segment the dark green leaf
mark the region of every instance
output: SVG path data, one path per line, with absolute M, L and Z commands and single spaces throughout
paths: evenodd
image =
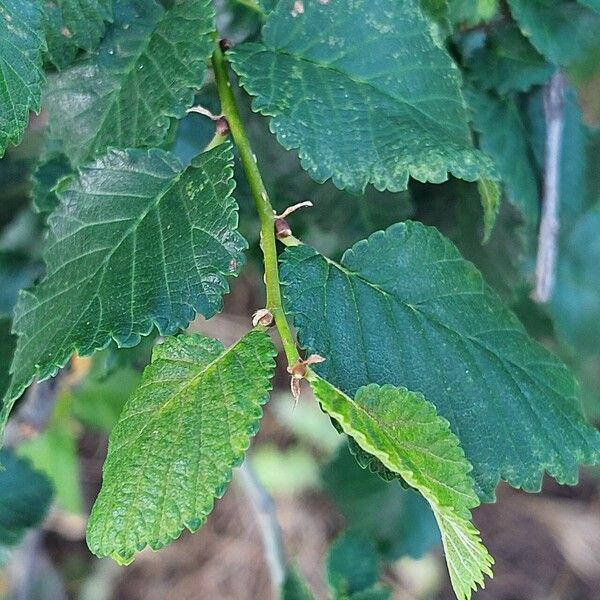
M 262 406 L 267 400 L 275 364 L 273 359 L 276 353 L 268 334 L 261 330 L 253 330 L 227 350 L 216 340 L 199 336 L 184 336 L 169 338 L 155 349 L 152 362 L 145 371 L 140 387 L 126 405 L 117 425 L 112 431 L 103 476 L 103 487 L 91 513 L 87 538 L 90 549 L 99 556 L 111 556 L 121 563 L 130 563 L 136 552 L 148 545 L 154 549 L 161 548 L 179 536 L 185 527 L 194 532 L 201 526 L 212 509 L 215 498 L 223 495 L 230 480 L 232 467 L 240 464 L 262 417 Z
M 167 135 L 171 117 L 182 118 L 193 102 L 194 90 L 202 84 L 206 68 L 205 64 L 212 50 L 213 10 L 211 0 L 186 0 L 176 3 L 170 10 L 164 10 L 153 0 L 130 0 L 115 4 L 115 23 L 109 30 L 97 54 L 52 78 L 44 102 L 49 111 L 50 137 L 62 141 L 62 151 L 76 164 L 102 153 L 110 146 L 122 148 L 159 145 Z
M 0 157 L 2 157 L 8 144 L 18 144 L 27 125 L 30 110 L 39 112 L 40 108 L 41 87 L 43 82 L 42 63 L 42 51 L 45 46 L 42 30 L 42 14 L 39 0 L 0 0 Z
M 508 0 L 508 4 L 514 17 L 525 36 L 529 37 L 533 45 L 552 62 L 561 65 L 566 65 L 580 58 L 600 41 L 600 16 L 577 2 L 569 0 Z
M 63 177 L 70 175 L 73 171 L 72 165 L 67 157 L 61 153 L 49 153 L 48 155 L 42 156 L 32 175 L 31 195 L 34 208 L 41 213 L 50 213 L 58 206 L 59 202 L 56 192 L 56 186 Z
M 581 351 L 590 354 L 600 354 L 600 279 L 599 275 L 600 255 L 600 210 L 592 210 L 581 218 L 563 245 L 560 252 L 556 283 L 551 306 L 558 333 L 566 342 Z
M 296 568 L 292 566 L 287 569 L 281 591 L 281 600 L 314 600 L 314 597 L 304 580 Z
M 73 61 L 80 49 L 91 52 L 96 49 L 105 31 L 105 23 L 112 20 L 112 0 L 44 0 L 45 18 L 45 30 L 48 47 L 49 59 L 59 68 L 63 68 Z
M 49 218 L 50 231 L 45 254 L 48 273 L 39 286 L 21 293 L 15 312 L 14 330 L 20 336 L 12 369 L 14 377 L 10 393 L 4 404 L 2 415 L 5 420 L 13 402 L 35 376 L 42 380 L 54 375 L 75 350 L 82 356 L 104 347 L 113 339 L 121 346 L 133 346 L 156 325 L 162 334 L 172 334 L 189 323 L 198 312 L 209 318 L 221 308 L 223 294 L 228 291 L 227 277 L 236 275 L 244 261 L 243 253 L 246 243 L 237 231 L 237 205 L 231 194 L 234 187 L 232 146 L 228 143 L 201 155 L 186 169 L 171 155 L 159 150 L 114 150 L 86 167 L 58 193 L 62 204 Z
M 544 84 L 551 76 L 556 68 L 544 59 L 520 32 L 517 27 L 511 26 L 492 32 L 485 46 L 475 51 L 469 59 L 468 64 L 474 80 L 485 90 L 496 90 L 500 95 L 515 91 L 528 91 L 532 86 Z
M 367 598 L 386 600 L 390 597 L 390 590 L 379 584 L 380 575 L 379 560 L 375 546 L 369 538 L 350 533 L 346 533 L 337 539 L 329 549 L 327 560 L 327 578 L 335 600 L 365 598 L 364 593 L 369 594 Z
M 17 457 L 10 451 L 3 448 L 0 452 L 0 463 L 2 467 L 0 471 L 0 560 L 6 556 L 6 551 L 12 546 L 18 544 L 27 529 L 38 525 L 44 517 L 49 506 L 52 495 L 52 487 L 46 477 L 32 469 L 28 461 Z
M 285 149 L 298 148 L 303 167 L 320 183 L 330 178 L 338 188 L 361 192 L 369 182 L 380 190 L 399 191 L 405 189 L 410 176 L 421 181 L 441 182 L 446 180 L 449 172 L 458 177 L 472 181 L 484 176 L 495 178 L 492 162 L 471 147 L 458 71 L 422 13 L 418 0 L 356 0 L 352 2 L 305 0 L 299 12 L 291 0 L 281 0 L 263 28 L 263 44 L 244 44 L 229 54 L 242 85 L 254 98 L 253 109 L 273 118 L 270 126 Z
M 471 463 L 480 498 L 490 501 L 499 478 L 529 491 L 539 490 L 544 469 L 562 483 L 576 483 L 579 463 L 592 463 L 600 458 L 600 436 L 581 416 L 576 395 L 576 384 L 565 365 L 530 339 L 516 318 L 485 285 L 476 269 L 462 258 L 454 246 L 434 229 L 418 223 L 406 222 L 377 233 L 345 253 L 340 266 L 304 246 L 286 250 L 282 272 L 287 311 L 293 314 L 302 345 L 327 360 L 315 370 L 349 395 L 368 383 L 391 384 L 422 392 L 449 421 Z
M 502 178 L 508 201 L 520 210 L 531 231 L 536 231 L 539 216 L 539 194 L 536 174 L 532 162 L 531 150 L 528 144 L 527 133 L 517 106 L 512 98 L 500 98 L 492 94 L 471 89 L 467 96 L 473 112 L 473 124 L 478 133 L 481 148 L 494 159 Z
M 431 510 L 421 495 L 411 490 L 404 489 L 395 481 L 386 482 L 376 475 L 359 466 L 345 444 L 323 470 L 323 485 L 346 518 L 352 530 L 373 538 L 384 557 L 392 561 L 407 555 L 418 559 L 435 544 L 439 542 L 439 532 Z

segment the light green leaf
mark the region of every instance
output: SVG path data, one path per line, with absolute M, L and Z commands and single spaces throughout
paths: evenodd
M 361 192 L 369 182 L 380 190 L 400 191 L 406 189 L 409 175 L 420 181 L 444 182 L 449 173 L 472 182 L 481 177 L 495 178 L 492 162 L 471 146 L 458 70 L 443 47 L 430 21 L 423 16 L 418 0 L 355 0 L 349 3 L 343 0 L 305 0 L 300 12 L 291 0 L 281 0 L 263 28 L 263 44 L 244 44 L 228 54 L 244 88 L 254 97 L 253 110 L 272 117 L 271 128 L 285 149 L 297 148 L 303 166 L 318 183 L 331 179 L 338 188 Z
M 484 283 L 478 271 L 436 229 L 409 221 L 376 233 L 347 251 L 338 265 L 305 245 L 285 250 L 282 271 L 286 309 L 294 318 L 302 346 L 327 359 L 314 370 L 349 395 L 368 383 L 391 384 L 423 393 L 450 423 L 474 469 L 473 474 L 480 497 L 487 501 L 494 499 L 494 490 L 500 478 L 529 491 L 539 490 L 544 469 L 561 483 L 576 484 L 579 463 L 593 463 L 600 458 L 600 434 L 582 418 L 577 398 L 577 386 L 569 371 L 556 357 L 529 338 L 521 324 Z
M 171 9 L 165 11 L 153 0 L 130 0 L 115 4 L 115 23 L 109 29 L 97 56 L 93 56 L 52 78 L 43 102 L 49 111 L 50 137 L 62 141 L 64 152 L 75 165 L 103 152 L 110 146 L 123 148 L 160 145 L 167 133 L 171 117 L 182 118 L 193 102 L 194 92 L 202 84 L 206 68 L 205 64 L 212 50 L 213 10 L 211 0 L 186 0 L 175 3 Z
M 561 65 L 567 65 L 583 57 L 593 46 L 597 45 L 600 38 L 600 16 L 577 2 L 566 0 L 508 0 L 508 4 L 513 15 L 524 35 L 529 37 L 536 49 L 552 62 Z
M 43 81 L 42 62 L 42 52 L 45 46 L 42 30 L 42 15 L 39 0 L 0 0 L 0 157 L 2 157 L 8 144 L 18 144 L 27 125 L 30 111 L 39 112 L 41 91 Z
M 475 25 L 483 21 L 490 21 L 496 14 L 498 10 L 498 0 L 448 0 L 448 16 L 453 23 L 465 23 L 469 25 Z
M 541 85 L 547 82 L 553 73 L 556 67 L 545 60 L 522 34 L 516 26 L 510 26 L 490 33 L 486 45 L 474 51 L 468 60 L 468 65 L 473 78 L 484 90 L 495 90 L 500 94 L 506 94 L 515 91 L 525 92 L 535 85 Z
M 500 187 L 496 181 L 490 180 L 485 178 L 478 181 L 478 188 L 482 204 L 484 216 L 484 230 L 483 243 L 487 243 L 493 230 L 500 207 L 501 199 L 501 192 Z
M 354 438 L 361 448 L 381 461 L 385 467 L 398 474 L 410 485 L 419 491 L 430 503 L 439 526 L 453 588 L 459 600 L 468 599 L 479 584 L 483 588 L 483 574 L 491 575 L 493 560 L 481 542 L 479 533 L 470 522 L 470 510 L 479 504 L 469 473 L 472 469 L 447 421 L 437 415 L 435 407 L 420 394 L 388 385 L 370 385 L 357 390 L 354 400 L 317 375 L 311 381 L 311 386 L 323 409 L 338 422 L 346 434 Z
M 90 53 L 96 49 L 105 31 L 106 22 L 112 20 L 112 0 L 55 0 L 45 2 L 45 30 L 48 47 L 49 58 L 57 68 L 63 68 L 73 61 L 80 48 Z
M 26 530 L 39 524 L 44 517 L 49 506 L 53 492 L 52 487 L 46 477 L 31 468 L 29 461 L 19 458 L 12 452 L 3 448 L 0 452 L 0 515 L 0 565 L 6 560 L 8 551 L 21 540 Z
M 473 127 L 479 134 L 479 142 L 482 149 L 494 159 L 502 178 L 508 201 L 519 210 L 531 231 L 536 231 L 539 215 L 540 202 L 537 178 L 533 163 L 526 130 L 516 102 L 511 98 L 501 98 L 489 93 L 470 89 L 466 95 L 473 112 Z
M 234 187 L 232 147 L 227 143 L 197 157 L 186 170 L 174 156 L 159 150 L 115 150 L 82 169 L 79 175 L 59 191 L 61 205 L 49 218 L 49 234 L 45 255 L 47 274 L 44 280 L 31 290 L 21 292 L 15 311 L 14 331 L 20 336 L 12 368 L 14 376 L 10 392 L 4 403 L 1 416 L 6 419 L 13 402 L 36 375 L 41 381 L 55 374 L 76 350 L 82 357 L 107 346 L 112 338 L 121 346 L 133 346 L 156 325 L 162 334 L 172 334 L 189 323 L 198 312 L 209 318 L 221 308 L 223 294 L 228 292 L 227 277 L 236 275 L 244 259 L 242 251 L 247 244 L 237 231 L 237 204 L 231 195 Z
M 230 480 L 232 467 L 240 464 L 262 417 L 261 405 L 267 402 L 276 351 L 267 333 L 262 330 L 253 330 L 227 350 L 216 340 L 196 335 L 170 338 L 155 348 L 152 362 L 145 370 L 141 385 L 125 406 L 119 422 L 111 433 L 108 456 L 104 466 L 103 485 L 90 516 L 87 538 L 90 549 L 99 556 L 111 556 L 121 563 L 130 563 L 136 552 L 148 545 L 154 549 L 161 548 L 179 536 L 185 527 L 194 532 L 201 526 L 213 507 L 214 499 L 222 496 Z

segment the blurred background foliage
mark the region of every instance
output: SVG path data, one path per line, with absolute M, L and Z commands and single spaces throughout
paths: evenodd
M 334 258 L 368 234 L 410 217 L 434 225 L 453 240 L 517 314 L 534 337 L 560 355 L 579 377 L 583 406 L 590 419 L 600 424 L 600 26 L 585 3 L 536 1 L 548 24 L 546 56 L 556 56 L 568 75 L 561 171 L 560 210 L 561 226 L 556 288 L 550 306 L 542 307 L 531 300 L 543 168 L 545 132 L 542 91 L 555 69 L 516 25 L 505 2 L 489 0 L 421 0 L 462 69 L 476 143 L 494 159 L 504 180 L 502 205 L 490 241 L 482 245 L 483 217 L 476 185 L 452 179 L 441 186 L 411 182 L 409 190 L 395 195 L 368 189 L 363 197 L 315 183 L 300 167 L 296 154 L 283 150 L 269 132 L 266 120 L 252 113 L 247 96 L 238 93 L 258 160 L 277 211 L 307 199 L 314 204 L 289 218 L 295 235 Z M 256 526 L 247 516 L 247 501 L 235 482 L 197 536 L 187 535 L 160 553 L 145 552 L 127 569 L 91 557 L 84 540 L 86 516 L 98 490 L 107 437 L 149 358 L 156 334 L 132 350 L 107 349 L 91 358 L 75 358 L 62 376 L 32 388 L 20 402 L 8 430 L 0 477 L 0 597 L 22 600 L 109 599 L 268 598 L 270 586 Z M 287 376 L 280 368 L 276 389 L 250 456 L 256 471 L 275 499 L 289 554 L 296 562 L 286 584 L 297 591 L 305 578 L 317 597 L 360 597 L 434 600 L 452 597 L 438 549 L 439 533 L 423 498 L 358 466 L 342 438 L 329 425 L 306 390 L 296 408 L 286 390 Z M 495 599 L 600 599 L 600 473 L 588 468 L 575 489 L 548 483 L 540 496 L 528 496 L 501 486 L 499 506 L 487 505 L 476 511 L 475 520 L 497 561 L 495 579 L 476 597 Z M 18 290 L 32 284 L 44 272 L 40 252 L 47 216 L 57 202 L 52 188 L 71 171 L 69 160 L 45 136 L 45 112 L 33 117 L 22 145 L 8 150 L 0 165 L 0 388 L 5 389 L 13 343 L 9 325 Z M 198 319 L 191 328 L 231 343 L 246 326 L 252 312 L 263 305 L 257 221 L 244 177 L 238 171 L 236 196 L 240 205 L 242 234 L 250 241 L 249 266 L 226 299 L 224 313 L 208 322 Z M 252 0 L 217 0 L 219 33 L 236 43 L 257 38 L 263 18 Z M 213 122 L 196 114 L 172 125 L 169 147 L 188 163 L 213 137 Z M 198 94 L 198 103 L 219 112 L 214 83 L 210 77 Z M 352 554 L 361 554 L 361 570 L 348 573 L 343 567 Z M 260 0 L 267 11 L 277 0 Z

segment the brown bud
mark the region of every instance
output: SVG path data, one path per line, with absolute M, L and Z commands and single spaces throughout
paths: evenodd
M 227 120 L 223 115 L 216 120 L 215 126 L 215 130 L 218 135 L 225 136 L 229 135 L 230 131 L 229 124 Z
M 222 38 L 224 39 L 220 39 L 219 44 L 221 51 L 225 53 L 225 52 L 233 47 L 233 43 L 230 39 Z
M 281 240 L 286 238 L 292 235 L 292 232 L 290 227 L 286 220 L 282 218 L 277 218 L 274 223 L 275 228 L 275 232 L 276 238 Z
M 267 327 L 272 326 L 274 322 L 274 318 L 272 313 L 268 309 L 264 308 L 259 310 L 254 313 L 252 321 L 254 327 L 261 325 Z

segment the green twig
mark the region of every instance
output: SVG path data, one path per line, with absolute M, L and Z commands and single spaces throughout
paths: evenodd
M 212 58 L 216 82 L 221 103 L 221 110 L 226 119 L 239 153 L 241 162 L 249 184 L 261 224 L 261 245 L 264 257 L 265 279 L 267 298 L 267 308 L 273 315 L 289 365 L 295 365 L 300 359 L 294 338 L 284 312 L 281 295 L 275 234 L 274 229 L 274 213 L 253 152 L 232 91 L 227 71 L 226 58 L 217 43 Z

